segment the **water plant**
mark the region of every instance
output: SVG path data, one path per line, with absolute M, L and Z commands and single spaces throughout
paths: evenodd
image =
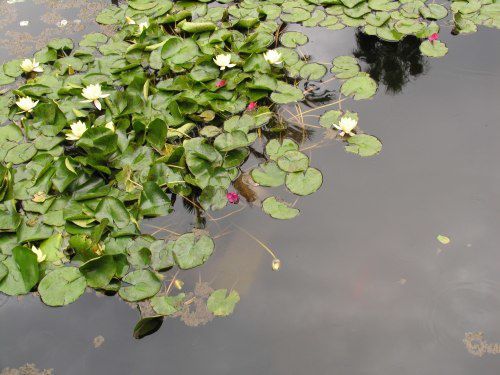
M 208 233 L 196 230 L 165 241 L 141 232 L 142 220 L 171 214 L 176 196 L 186 200 L 200 211 L 216 210 L 239 202 L 239 195 L 229 188 L 242 174 L 255 142 L 284 125 L 279 111 L 304 99 L 308 91 L 301 88 L 300 80 L 319 81 L 327 74 L 327 66 L 301 57 L 295 49 L 309 40 L 301 31 L 286 31 L 286 23 L 295 22 L 307 27 L 320 26 L 335 30 L 347 26 L 362 27 L 365 33 L 396 42 L 410 34 L 423 40 L 419 50 L 430 57 L 444 56 L 448 48 L 435 36 L 440 27 L 433 21 L 447 17 L 447 8 L 419 1 L 353 0 L 278 0 L 230 2 L 184 1 L 130 0 L 119 6 L 108 7 L 96 18 L 99 23 L 117 26 L 118 30 L 111 38 L 97 33 L 86 35 L 77 46 L 68 38 L 52 40 L 31 59 L 9 61 L 0 67 L 0 85 L 11 85 L 0 95 L 0 270 L 0 291 L 13 296 L 36 290 L 45 304 L 58 307 L 78 300 L 87 286 L 108 293 L 116 293 L 127 302 L 142 303 L 144 313 L 134 332 L 138 338 L 158 328 L 158 321 L 180 310 L 187 297 L 183 293 L 173 296 L 163 289 L 164 274 L 173 268 L 185 270 L 203 265 L 215 250 L 215 243 Z M 321 172 L 310 165 L 309 157 L 294 139 L 269 139 L 262 154 L 264 160 L 248 172 L 255 183 L 265 187 L 284 186 L 297 197 L 312 194 L 324 184 Z M 321 128 L 338 129 L 337 138 L 348 152 L 370 157 L 381 151 L 381 141 L 360 131 L 358 114 L 340 108 L 326 111 L 319 120 Z M 352 56 L 339 56 L 332 60 L 330 71 L 338 82 L 340 94 L 358 100 L 369 99 L 377 92 L 377 84 Z M 498 16 L 492 3 L 452 2 L 455 22 L 459 13 L 462 25 L 473 23 L 497 26 Z M 206 300 L 208 311 L 215 316 L 229 316 L 240 298 L 236 291 L 213 290 Z M 275 219 L 291 219 L 300 214 L 299 209 L 273 195 L 262 202 L 263 211 Z M 278 270 L 281 264 L 274 256 L 272 268 Z

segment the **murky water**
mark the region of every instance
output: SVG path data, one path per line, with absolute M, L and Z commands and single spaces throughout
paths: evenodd
M 397 48 L 376 43 L 351 31 L 309 31 L 311 41 L 304 51 L 317 61 L 330 61 L 334 56 L 353 53 L 369 62 L 364 68 L 379 73 L 383 83 L 374 100 L 349 103 L 349 108 L 360 113 L 360 128 L 382 139 L 384 147 L 381 155 L 366 160 L 345 152 L 339 143 L 329 141 L 312 152 L 312 163 L 325 174 L 322 190 L 301 202 L 302 214 L 290 223 L 270 219 L 256 207 L 208 224 L 212 234 L 222 233 L 232 222 L 245 228 L 276 251 L 283 264 L 279 272 L 271 271 L 271 258 L 258 244 L 237 229 L 217 239 L 217 252 L 206 265 L 183 275 L 188 290 L 200 278 L 215 287 L 228 287 L 235 284 L 242 297 L 233 316 L 188 328 L 180 319 L 166 319 L 160 331 L 139 341 L 132 338 L 132 330 L 140 315 L 119 299 L 88 294 L 67 308 L 49 308 L 32 296 L 21 300 L 0 298 L 0 369 L 35 362 L 39 368 L 54 368 L 56 374 L 274 374 L 300 375 L 307 374 L 385 375 L 424 374 L 499 374 L 500 356 L 485 351 L 481 357 L 463 342 L 468 332 L 483 332 L 482 340 L 490 344 L 500 343 L 500 233 L 499 226 L 500 204 L 500 129 L 499 125 L 500 45 L 497 30 L 484 30 L 469 36 L 445 38 L 451 52 L 443 59 L 431 60 L 420 57 L 409 41 Z M 182 232 L 196 221 L 177 203 L 178 214 L 149 224 Z M 448 235 L 452 242 L 445 246 L 436 241 L 436 234 Z M 311 144 L 323 140 L 323 130 L 312 135 Z M 215 214 L 219 218 L 237 209 L 233 207 Z

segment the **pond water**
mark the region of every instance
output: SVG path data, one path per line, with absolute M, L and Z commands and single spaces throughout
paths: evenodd
M 305 29 L 311 41 L 302 51 L 317 61 L 330 61 L 335 55 L 352 54 L 367 61 L 363 68 L 382 78 L 378 93 L 371 101 L 349 102 L 349 109 L 359 112 L 361 128 L 382 140 L 384 149 L 377 157 L 362 159 L 346 152 L 338 142 L 326 139 L 324 129 L 310 134 L 309 144 L 322 143 L 311 152 L 311 162 L 323 171 L 323 187 L 312 196 L 301 199 L 301 215 L 292 221 L 274 221 L 255 206 L 208 224 L 211 233 L 222 233 L 216 240 L 217 251 L 203 267 L 182 274 L 188 291 L 199 279 L 217 289 L 235 285 L 242 298 L 231 317 L 205 322 L 200 315 L 197 328 L 189 326 L 179 319 L 166 319 L 159 331 L 138 341 L 132 337 L 132 330 L 140 315 L 120 299 L 87 293 L 75 303 L 60 309 L 43 306 L 38 297 L 8 298 L 0 295 L 0 369 L 34 363 L 41 369 L 53 368 L 56 374 L 266 374 L 354 374 L 358 375 L 449 374 L 499 374 L 500 355 L 475 350 L 467 345 L 466 333 L 476 333 L 475 342 L 500 343 L 500 253 L 499 249 L 500 181 L 500 130 L 499 126 L 500 45 L 497 30 L 483 30 L 464 37 L 442 36 L 451 51 L 443 59 L 430 59 L 420 56 L 418 46 L 407 40 L 398 44 L 378 43 L 350 29 L 339 31 Z M 177 202 L 174 216 L 148 222 L 143 228 L 152 231 L 161 226 L 181 233 L 193 226 L 195 218 Z M 271 248 L 282 261 L 280 272 L 272 272 L 270 255 L 232 223 L 244 228 Z M 447 235 L 452 241 L 445 246 L 435 239 L 438 234 Z M 232 206 L 214 216 L 222 217 L 239 209 Z M 337 89 L 323 85 L 320 91 Z

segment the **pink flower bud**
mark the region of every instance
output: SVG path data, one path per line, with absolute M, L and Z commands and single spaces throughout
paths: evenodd
M 227 82 L 224 80 L 219 80 L 216 84 L 215 86 L 218 88 L 224 87 L 225 86 Z
M 240 199 L 238 193 L 233 192 L 229 192 L 226 194 L 227 200 L 228 198 L 229 203 L 234 204 L 238 204 Z
M 431 42 L 438 40 L 439 40 L 439 35 L 438 33 L 434 33 L 428 37 L 428 40 Z
M 250 111 L 255 110 L 257 107 L 258 106 L 256 102 L 250 102 L 247 107 L 247 110 Z

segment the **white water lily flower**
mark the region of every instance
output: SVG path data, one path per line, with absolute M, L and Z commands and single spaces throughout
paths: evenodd
M 39 73 L 43 72 L 43 68 L 40 65 L 35 59 L 32 60 L 28 59 L 24 59 L 20 65 L 21 68 L 24 72 L 29 73 L 34 71 Z
M 232 64 L 230 63 L 231 59 L 231 54 L 218 54 L 213 60 L 217 66 L 218 65 L 220 68 L 220 70 L 225 70 L 226 68 L 230 68 L 235 66 L 237 64 Z
M 34 100 L 30 97 L 22 97 L 24 98 L 19 98 L 19 99 L 16 103 L 16 104 L 22 111 L 30 113 L 28 112 L 30 112 L 35 108 L 39 101 L 32 101 Z
M 99 99 L 108 97 L 110 95 L 108 94 L 102 94 L 102 89 L 100 84 L 91 84 L 83 89 L 82 92 L 82 96 L 88 100 L 82 101 L 85 102 L 93 102 L 97 109 L 100 110 L 102 109 L 101 103 L 100 103 Z
M 269 63 L 273 65 L 276 65 L 281 64 L 282 60 L 280 59 L 282 58 L 281 53 L 275 50 L 270 50 L 263 54 L 265 60 Z
M 334 124 L 334 127 L 338 129 L 339 130 L 339 134 L 340 136 L 344 136 L 346 134 L 352 136 L 356 135 L 351 131 L 357 126 L 357 120 L 354 118 L 348 117 L 344 117 L 339 121 L 339 125 Z
M 107 123 L 104 126 L 109 129 L 113 132 L 115 132 L 115 127 L 113 122 L 111 121 Z
M 149 27 L 149 23 L 146 21 L 142 22 L 138 24 L 139 29 L 139 33 L 141 33 L 146 29 Z
M 32 246 L 31 250 L 35 255 L 36 253 L 38 263 L 39 263 L 43 262 L 46 258 L 46 254 L 45 254 L 38 248 L 34 246 Z
M 81 121 L 78 121 L 70 125 L 71 131 L 66 134 L 66 138 L 67 140 L 76 141 L 80 139 L 87 129 L 86 124 Z

